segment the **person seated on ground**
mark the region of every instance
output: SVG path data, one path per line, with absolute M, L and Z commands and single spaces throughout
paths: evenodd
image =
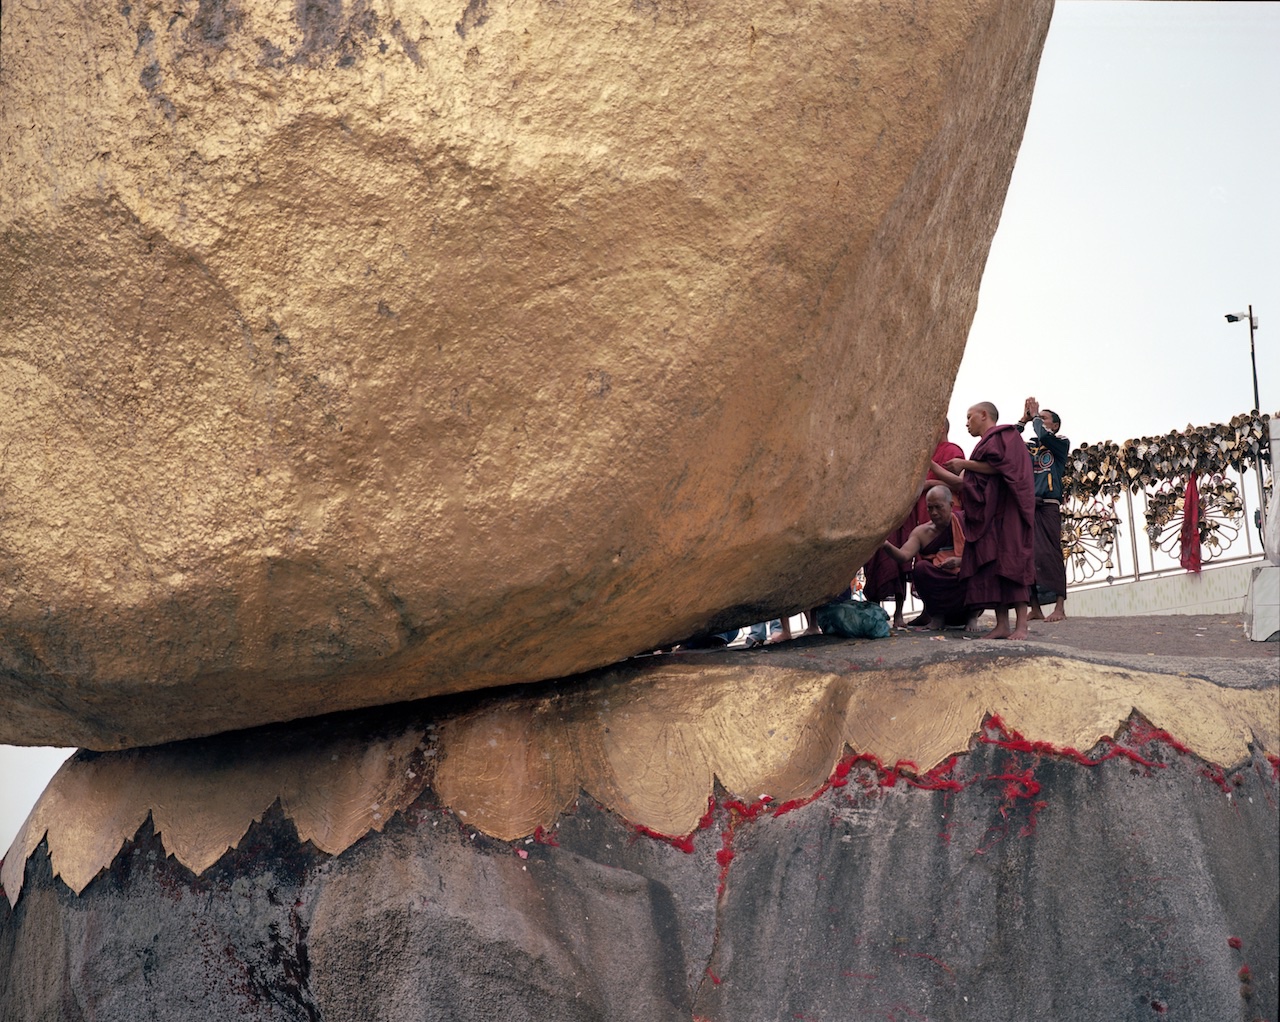
M 805 626 L 803 630 L 794 636 L 790 625 L 790 615 L 783 615 L 780 619 L 780 631 L 771 633 L 768 643 L 784 642 L 800 637 L 824 634 L 816 622 L 816 614 L 819 607 L 813 607 L 802 614 L 805 621 Z M 853 599 L 853 587 L 851 583 L 840 593 L 827 602 L 835 602 Z
M 781 630 L 780 620 L 774 618 L 770 621 L 757 623 L 750 626 L 744 640 L 744 646 L 748 648 L 763 645 L 770 640 L 771 635 L 779 634 Z
M 882 546 L 875 551 L 862 567 L 864 578 L 863 596 L 869 602 L 879 604 L 889 599 L 893 599 L 894 609 L 892 619 L 893 628 L 906 628 L 903 609 L 906 593 L 907 567 L 890 557 Z M 914 512 L 886 538 L 885 542 L 897 544 L 905 542 L 913 527 Z
M 905 543 L 915 528 L 930 521 L 925 501 L 927 492 L 941 481 L 958 493 L 960 486 L 959 477 L 946 471 L 940 463 L 958 457 L 963 457 L 963 449 L 948 440 L 949 420 L 944 417 L 934 438 L 935 444 L 926 476 L 919 484 L 917 502 L 896 529 L 886 537 L 885 543 L 898 547 Z M 903 613 L 910 563 L 903 564 L 892 559 L 882 545 L 862 567 L 865 579 L 863 595 L 869 602 L 880 603 L 891 598 L 894 602 L 893 627 L 900 630 L 908 626 Z M 925 614 L 912 620 L 911 625 L 924 623 Z M 953 501 L 959 507 L 959 498 L 953 494 Z
M 959 476 L 949 472 L 944 466 L 951 458 L 964 458 L 963 448 L 949 440 L 949 418 L 944 417 L 938 431 L 926 476 L 920 485 L 917 503 L 910 524 L 900 539 L 889 539 L 899 546 L 915 527 L 930 522 L 926 504 L 927 493 L 935 486 L 941 483 L 951 489 L 953 508 L 959 509 L 961 505 L 960 498 L 961 480 Z M 909 626 L 919 626 L 927 624 L 929 615 L 922 613 L 909 622 Z
M 936 484 L 926 494 L 927 522 L 915 528 L 900 548 L 886 540 L 881 548 L 899 563 L 910 564 L 914 557 L 913 585 L 924 606 L 928 630 L 941 630 L 949 624 L 963 624 L 969 621 L 964 602 L 965 585 L 959 577 L 964 547 L 963 512 L 953 509 L 951 490 L 946 485 Z

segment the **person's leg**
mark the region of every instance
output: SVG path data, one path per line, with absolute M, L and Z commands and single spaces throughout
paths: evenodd
M 1009 621 L 1009 614 L 1010 604 L 1000 604 L 995 609 L 995 616 L 996 624 L 994 628 L 981 637 L 988 639 L 1005 639 L 1011 636 Z M 1025 606 L 1023 612 L 1025 616 Z
M 1028 616 L 1029 604 L 1025 603 L 1014 603 L 1015 619 L 1015 625 L 1013 631 L 1009 634 L 1008 638 L 1013 639 L 1026 639 L 1029 637 L 1028 624 Z
M 790 615 L 784 614 L 780 619 L 780 631 L 769 638 L 771 642 L 783 642 L 790 641 L 793 637 L 790 622 Z
M 902 629 L 906 627 L 906 623 L 903 612 L 904 598 L 904 594 L 899 593 L 894 596 L 894 611 L 892 620 L 893 628 Z
M 1065 595 L 1058 595 L 1054 609 L 1045 620 L 1049 622 L 1055 622 L 1065 620 Z
M 1045 620 L 1039 601 L 1039 599 L 1033 588 L 1032 601 L 1030 605 L 1028 618 L 1031 620 Z

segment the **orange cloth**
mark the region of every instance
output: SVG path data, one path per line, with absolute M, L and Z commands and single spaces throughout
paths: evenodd
M 962 558 L 965 541 L 961 521 L 954 511 L 951 518 L 951 526 L 953 541 L 953 547 L 951 551 L 941 550 L 927 558 L 936 567 L 954 574 L 958 574 L 960 569 L 959 562 L 952 568 L 942 568 L 942 563 L 952 558 Z

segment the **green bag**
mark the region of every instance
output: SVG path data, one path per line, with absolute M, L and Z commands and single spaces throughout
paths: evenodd
M 885 610 L 877 604 L 862 600 L 847 600 L 830 603 L 817 608 L 814 615 L 816 623 L 823 633 L 852 638 L 885 638 L 891 635 L 889 616 Z

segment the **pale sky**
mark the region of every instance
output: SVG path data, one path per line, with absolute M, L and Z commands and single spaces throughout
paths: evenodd
M 981 287 L 979 305 L 950 403 L 951 438 L 969 451 L 975 441 L 964 432 L 964 410 L 980 400 L 994 400 L 1005 421 L 1019 418 L 1025 396 L 1033 395 L 1063 418 L 1063 434 L 1075 443 L 1125 439 L 1222 421 L 1254 407 L 1247 323 L 1226 324 L 1224 314 L 1255 307 L 1259 392 L 1264 412 L 1280 410 L 1280 206 L 1277 196 L 1280 147 L 1280 3 L 1147 3 L 1076 1 L 1058 3 L 1041 63 L 1028 125 Z
M 969 451 L 974 441 L 963 430 L 965 408 L 979 400 L 993 400 L 1006 420 L 1018 418 L 1024 397 L 1033 394 L 1063 417 L 1063 433 L 1074 442 L 1125 439 L 1224 420 L 1253 406 L 1248 327 L 1222 318 L 1251 304 L 1259 318 L 1257 364 L 1263 410 L 1280 409 L 1280 239 L 1280 208 L 1275 187 L 1280 139 L 1280 4 L 1059 0 L 1042 60 L 1028 127 L 984 277 L 979 307 L 951 400 L 952 439 Z M 20 750 L 0 746 L 0 852 L 6 850 L 34 801 L 69 750 Z

